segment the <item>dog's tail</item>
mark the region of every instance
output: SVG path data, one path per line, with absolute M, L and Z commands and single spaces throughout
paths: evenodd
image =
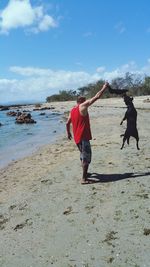
M 126 134 L 121 134 L 120 137 L 122 137 Z

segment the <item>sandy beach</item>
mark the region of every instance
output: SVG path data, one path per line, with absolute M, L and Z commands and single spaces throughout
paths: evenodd
M 87 185 L 80 185 L 82 171 L 79 158 L 79 153 L 73 141 L 67 140 L 66 136 L 57 140 L 55 144 L 45 146 L 30 156 L 13 162 L 5 168 L 0 170 L 0 267 L 47 267 L 51 266 L 60 267 L 131 267 L 150 267 L 150 189 L 149 185 L 150 179 L 150 102 L 144 101 L 150 97 L 146 96 L 134 97 L 134 104 L 137 109 L 138 115 L 137 122 L 140 140 L 139 142 L 140 150 L 136 149 L 135 139 L 131 138 L 129 147 L 126 143 L 124 150 L 120 150 L 122 142 L 120 135 L 125 132 L 126 122 L 119 126 L 126 110 L 125 104 L 121 98 L 101 99 L 89 108 L 93 138 L 91 142 L 92 150 L 92 162 L 89 169 L 92 178 L 98 182 Z M 63 102 L 61 103 L 53 103 L 55 110 L 68 112 L 76 102 Z

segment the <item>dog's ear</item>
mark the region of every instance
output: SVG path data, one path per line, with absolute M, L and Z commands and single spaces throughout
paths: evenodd
M 124 101 L 127 103 L 131 103 L 133 101 L 133 97 L 127 96 L 129 95 L 124 95 Z

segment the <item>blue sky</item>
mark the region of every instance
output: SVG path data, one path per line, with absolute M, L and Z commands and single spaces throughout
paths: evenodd
M 128 0 L 124 1 L 116 0 L 17 0 L 0 0 L 0 104 L 10 102 L 27 101 L 45 101 L 46 97 L 62 90 L 72 89 L 74 90 L 89 83 L 102 79 L 110 81 L 115 77 L 122 76 L 127 72 L 131 72 L 150 75 L 150 0 Z

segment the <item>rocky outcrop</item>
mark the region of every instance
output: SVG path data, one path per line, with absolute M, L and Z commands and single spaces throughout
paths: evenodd
M 36 121 L 32 119 L 31 114 L 26 112 L 14 111 L 10 111 L 6 113 L 9 117 L 10 116 L 16 117 L 16 123 L 20 124 L 27 123 L 36 123 Z
M 0 106 L 0 111 L 10 110 L 9 109 L 9 107 L 5 106 Z
M 21 112 L 17 111 L 10 111 L 6 113 L 8 116 L 20 116 L 21 114 Z
M 20 124 L 27 123 L 36 123 L 36 121 L 31 118 L 31 114 L 29 113 L 22 113 L 21 115 L 16 118 L 16 123 Z

